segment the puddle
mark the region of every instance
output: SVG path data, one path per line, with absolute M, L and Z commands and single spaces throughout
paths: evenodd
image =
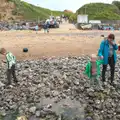
M 69 98 L 64 99 L 57 103 L 54 103 L 54 101 L 55 99 L 46 98 L 42 98 L 41 101 L 41 106 L 45 106 L 45 107 L 49 105 L 52 105 L 52 108 L 49 108 L 59 116 L 61 116 L 61 114 L 67 115 L 67 118 L 70 118 L 74 116 L 78 116 L 80 119 L 81 120 L 85 119 L 84 118 L 84 105 L 81 105 L 80 102 L 76 101 L 77 100 L 72 100 Z M 14 111 L 16 112 L 12 112 L 7 115 L 4 119 L 0 119 L 1 120 L 16 120 L 16 119 L 18 115 L 18 111 Z M 31 115 L 30 120 L 37 120 L 39 119 L 33 116 L 32 117 Z
M 52 107 L 51 110 L 55 112 L 56 112 L 57 115 L 60 115 L 64 110 L 64 109 L 68 108 L 69 109 L 77 109 L 79 115 L 80 114 L 84 115 L 84 105 L 81 105 L 80 102 L 76 101 L 77 100 L 72 100 L 69 98 L 64 99 L 57 103 L 54 103 L 54 99 L 47 98 L 43 98 L 41 104 L 41 105 L 45 106 L 43 105 L 50 105 L 51 103 Z

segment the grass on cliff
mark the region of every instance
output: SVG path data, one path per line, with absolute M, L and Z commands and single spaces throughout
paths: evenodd
M 22 18 L 28 20 L 33 20 L 33 19 L 37 20 L 39 17 L 40 20 L 47 19 L 51 14 L 55 16 L 58 16 L 63 14 L 63 12 L 59 11 L 54 11 L 44 8 L 33 5 L 23 1 L 17 0 L 7 0 L 10 2 L 14 2 L 16 6 L 12 13 L 14 14 L 12 15 L 20 16 L 24 17 Z
M 88 14 L 89 15 L 89 19 L 94 20 L 94 19 L 99 20 L 120 20 L 120 12 L 119 8 L 115 5 L 111 4 L 97 3 L 89 3 L 91 4 L 87 4 L 78 9 L 77 12 L 79 14 Z

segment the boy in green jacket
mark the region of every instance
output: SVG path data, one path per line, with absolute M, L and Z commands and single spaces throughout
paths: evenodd
M 6 61 L 2 61 L 5 63 L 7 62 L 8 67 L 7 72 L 7 81 L 8 79 L 7 85 L 10 85 L 11 83 L 12 75 L 14 79 L 15 84 L 16 83 L 18 82 L 15 71 L 16 58 L 11 52 L 7 52 L 5 48 L 1 48 L 0 50 L 0 54 L 4 55 L 6 57 Z
M 100 88 L 101 87 L 100 82 L 98 79 L 100 76 L 100 65 L 103 64 L 103 60 L 97 60 L 97 56 L 93 54 L 91 56 L 91 60 L 87 63 L 86 68 L 84 74 L 87 75 L 90 80 L 90 85 L 94 85 L 95 80 L 97 84 Z

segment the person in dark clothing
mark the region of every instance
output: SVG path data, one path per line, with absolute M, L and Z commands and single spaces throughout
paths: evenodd
M 44 27 L 44 33 L 49 33 L 49 24 L 48 23 L 46 24 L 45 22 Z
M 101 42 L 100 48 L 98 52 L 98 56 L 102 59 L 103 59 L 104 64 L 103 62 L 102 78 L 102 81 L 105 82 L 105 75 L 107 68 L 108 63 L 110 66 L 111 75 L 110 78 L 111 82 L 110 82 L 112 86 L 114 79 L 115 65 L 115 64 L 117 60 L 116 49 L 117 51 L 118 47 L 116 43 L 115 42 L 115 38 L 114 34 L 110 34 L 106 39 Z

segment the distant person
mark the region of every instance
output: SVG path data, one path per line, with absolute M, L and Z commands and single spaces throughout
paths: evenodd
M 44 33 L 47 33 L 47 25 L 45 23 L 43 29 L 44 29 Z
M 44 25 L 44 33 L 49 33 L 49 26 L 46 22 Z
M 6 49 L 2 48 L 0 50 L 0 54 L 4 55 L 6 57 L 6 61 L 3 60 L 2 62 L 7 63 L 8 67 L 7 72 L 7 78 L 8 82 L 7 80 L 7 85 L 10 85 L 11 83 L 12 76 L 13 76 L 14 82 L 17 83 L 18 81 L 16 77 L 15 68 L 16 61 L 16 57 L 10 52 L 7 52 Z
M 39 26 L 37 24 L 35 27 L 36 35 L 38 32 Z
M 47 22 L 47 33 L 49 33 L 49 30 L 50 24 L 51 23 Z
M 61 22 L 62 21 L 58 20 L 59 24 L 61 24 Z
M 115 68 L 115 64 L 117 59 L 116 51 L 118 48 L 117 44 L 115 42 L 115 38 L 114 34 L 110 34 L 106 39 L 101 42 L 99 51 L 98 52 L 98 56 L 102 59 L 103 59 L 104 64 L 103 62 L 102 77 L 102 81 L 105 82 L 106 81 L 105 76 L 105 75 L 107 68 L 108 63 L 110 66 L 111 75 L 110 78 L 111 81 L 110 82 L 111 85 L 113 85 L 114 77 Z
M 100 74 L 100 65 L 103 64 L 103 60 L 98 60 L 96 55 L 94 54 L 92 54 L 91 57 L 90 62 L 89 60 L 86 66 L 84 74 L 88 76 L 87 77 L 90 79 L 90 85 L 92 88 L 95 84 L 96 82 L 97 87 L 101 89 L 102 87 L 99 80 Z

